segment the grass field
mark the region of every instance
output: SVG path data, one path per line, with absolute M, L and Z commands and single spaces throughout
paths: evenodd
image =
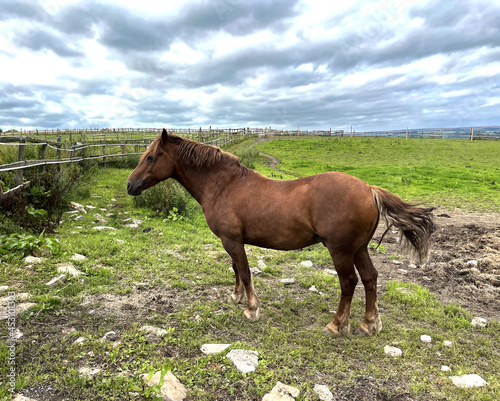
M 383 187 L 399 195 L 405 199 L 451 207 L 482 210 L 500 210 L 500 141 L 479 141 L 419 139 L 363 138 L 306 138 L 300 139 L 273 141 L 257 144 L 256 149 L 276 157 L 281 162 L 277 167 L 293 176 L 300 177 L 328 171 L 342 171 L 358 177 L 373 185 Z M 273 172 L 268 170 L 270 176 Z
M 207 226 L 200 208 L 195 208 L 191 215 L 174 221 L 158 217 L 148 209 L 136 209 L 125 192 L 125 183 L 130 170 L 105 168 L 89 182 L 74 201 L 95 207 L 78 222 L 67 216 L 55 235 L 61 244 L 61 254 L 44 256 L 41 263 L 27 265 L 20 254 L 2 256 L 0 282 L 10 287 L 0 297 L 6 296 L 8 291 L 28 294 L 27 300 L 37 304 L 15 321 L 23 336 L 16 346 L 16 389 L 36 399 L 71 400 L 117 400 L 152 399 L 154 394 L 143 388 L 140 374 L 170 369 L 189 390 L 189 400 L 260 400 L 279 381 L 300 388 L 299 400 L 317 400 L 313 385 L 326 384 L 332 391 L 355 392 L 366 398 L 394 400 L 497 400 L 500 394 L 500 322 L 493 321 L 481 329 L 470 326 L 472 314 L 459 306 L 440 303 L 432 293 L 417 285 L 393 280 L 379 292 L 384 331 L 373 338 L 350 336 L 337 338 L 325 337 L 320 331 L 332 318 L 339 299 L 339 279 L 322 271 L 333 266 L 327 251 L 319 245 L 293 252 L 281 252 L 247 246 L 250 267 L 264 262 L 263 274 L 253 280 L 263 308 L 263 318 L 252 324 L 243 317 L 244 306 L 226 302 L 235 282 L 228 256 Z M 302 139 L 257 144 L 257 149 L 280 159 L 278 167 L 296 177 L 331 170 L 345 171 L 402 195 L 406 199 L 466 209 L 499 210 L 499 189 L 488 181 L 499 181 L 494 159 L 499 153 L 500 143 L 451 141 L 421 140 L 410 141 L 377 139 Z M 259 352 L 259 364 L 255 373 L 241 374 L 224 355 L 237 347 Z M 490 386 L 472 389 L 457 389 L 446 376 L 478 372 Z M 82 274 L 50 288 L 45 283 L 57 275 L 57 264 L 72 262 Z M 6 343 L 0 343 L 0 399 L 10 399 L 7 383 L 8 368 Z M 203 343 L 231 343 L 232 347 L 218 355 L 205 356 L 199 351 Z M 365 298 L 357 291 L 352 310 L 353 328 L 361 323 Z M 107 218 L 114 231 L 97 231 L 94 214 L 96 210 Z M 149 336 L 139 329 L 145 324 L 168 330 L 164 337 Z M 394 359 L 384 354 L 383 347 L 389 344 L 403 349 L 403 358 Z M 295 277 L 295 285 L 285 287 L 277 282 L 278 278 Z M 101 369 L 94 377 L 79 372 L 83 367 Z M 125 226 L 131 217 L 143 221 L 138 229 Z M 432 344 L 424 344 L 419 340 L 422 333 L 432 336 Z M 256 169 L 271 176 L 262 158 Z M 6 321 L 0 322 L 0 336 L 7 337 Z M 104 333 L 115 331 L 114 340 L 102 341 Z M 71 261 L 71 256 L 76 253 L 86 256 L 85 260 Z M 313 261 L 313 268 L 300 265 L 303 260 Z M 313 284 L 323 295 L 308 291 Z M 444 346 L 443 340 L 453 341 L 451 349 Z M 452 367 L 450 372 L 441 371 L 442 364 Z M 83 336 L 83 344 L 74 343 Z

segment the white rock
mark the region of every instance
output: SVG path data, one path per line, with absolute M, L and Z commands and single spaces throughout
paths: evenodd
M 95 207 L 90 205 L 86 205 L 85 207 L 90 210 L 93 210 L 97 208 Z
M 257 267 L 254 267 L 250 268 L 251 275 L 253 276 L 257 276 L 261 274 L 263 272 Z
M 466 264 L 467 266 L 476 267 L 478 266 L 478 261 L 476 260 L 470 260 L 466 262 Z
M 15 394 L 11 400 L 12 401 L 39 401 L 36 399 L 32 399 L 34 398 L 27 397 L 18 393 L 19 394 Z
M 453 342 L 448 340 L 444 340 L 443 343 L 444 346 L 449 348 L 453 346 Z
M 471 325 L 474 326 L 481 327 L 485 327 L 487 324 L 487 320 L 483 318 L 479 317 L 473 317 L 472 322 L 471 320 Z
M 324 269 L 323 271 L 328 274 L 332 275 L 336 275 L 335 276 L 339 274 L 335 271 L 337 270 L 331 269 Z
M 421 335 L 420 338 L 421 341 L 425 343 L 431 343 L 432 339 L 431 336 L 427 335 Z
M 84 206 L 75 202 L 70 202 L 70 206 L 75 209 L 86 214 L 87 212 Z
M 325 401 L 332 401 L 334 400 L 332 392 L 329 390 L 328 386 L 324 385 L 315 384 L 314 389 L 315 392 L 317 393 L 320 400 Z
M 73 344 L 82 344 L 86 341 L 88 340 L 84 337 L 80 337 L 74 341 Z
M 398 348 L 393 346 L 387 345 L 384 348 L 384 352 L 388 355 L 394 357 L 400 357 L 402 356 L 402 352 L 401 349 Z
M 225 356 L 233 362 L 237 369 L 243 373 L 247 373 L 255 371 L 258 364 L 258 352 L 253 350 L 233 349 Z
M 125 227 L 134 228 L 138 228 L 139 226 L 138 224 L 134 223 L 130 224 L 127 224 L 123 226 Z
M 159 336 L 163 336 L 169 333 L 168 332 L 168 331 L 163 329 L 151 326 L 145 325 L 140 328 L 140 331 L 145 331 L 151 334 L 153 334 Z
M 86 366 L 82 367 L 78 370 L 81 376 L 82 375 L 89 376 L 91 377 L 96 375 L 101 372 L 101 369 L 99 368 L 93 368 L 85 367 Z
M 309 260 L 305 260 L 307 261 L 303 261 L 299 264 L 302 266 L 307 267 L 311 267 L 313 266 L 313 262 Z
M 476 374 L 465 374 L 467 375 L 455 376 L 450 376 L 449 378 L 456 386 L 464 388 L 479 387 L 481 387 L 488 384 L 485 380 L 478 375 Z
M 266 268 L 266 266 L 265 262 L 261 259 L 259 260 L 258 260 L 257 264 L 258 268 L 262 269 Z
M 35 303 L 27 302 L 20 302 L 29 298 L 29 294 L 26 293 L 16 294 L 15 300 L 14 317 L 36 305 Z M 12 302 L 12 297 L 8 296 L 0 298 L 0 321 L 5 320 L 12 317 L 12 311 L 8 309 L 9 302 Z
M 282 279 L 277 280 L 284 285 L 290 285 L 295 283 L 295 282 L 294 278 L 286 278 Z
M 76 216 L 74 220 L 77 221 L 79 221 L 85 219 L 85 217 L 81 215 L 77 216 Z
M 315 286 L 316 285 L 312 285 L 309 289 L 309 291 L 317 293 L 319 292 Z
M 294 387 L 287 385 L 283 384 L 282 382 L 278 381 L 276 385 L 273 388 L 270 393 L 266 394 L 262 399 L 262 401 L 294 401 L 299 394 L 300 394 L 300 390 Z
M 444 372 L 449 371 L 451 370 L 449 366 L 445 365 L 444 364 L 441 368 L 441 371 L 446 371 Z
M 75 255 L 74 253 L 72 257 L 71 255 L 71 260 L 77 261 L 86 259 L 87 258 L 83 255 L 78 254 L 80 253 L 75 253 Z
M 117 242 L 121 244 L 124 244 L 125 241 L 124 240 L 116 239 Z
M 399 272 L 403 274 L 407 274 L 407 270 L 403 269 L 398 269 L 398 273 Z
M 202 353 L 207 354 L 215 354 L 223 351 L 228 348 L 231 344 L 203 344 L 200 349 Z
M 62 281 L 66 278 L 66 274 L 60 274 L 62 275 L 53 278 L 48 282 L 45 284 L 48 286 L 53 286 Z
M 173 375 L 171 371 L 168 371 L 163 378 L 163 384 L 160 389 L 162 395 L 164 400 L 171 401 L 182 401 L 187 397 L 188 393 L 187 389 L 183 386 L 181 382 Z M 148 375 L 146 374 L 142 375 L 142 379 L 149 386 L 159 385 L 161 378 L 161 371 L 157 371 L 151 378 L 149 382 L 147 380 Z
M 102 342 L 104 342 L 110 340 L 112 341 L 116 339 L 117 337 L 117 335 L 115 331 L 110 331 L 106 333 L 105 333 L 103 337 L 99 340 Z
M 40 264 L 42 261 L 42 259 L 38 257 L 28 256 L 23 261 L 27 264 Z
M 63 263 L 57 265 L 57 271 L 60 273 L 67 273 L 73 277 L 77 277 L 83 273 L 81 272 L 75 268 L 75 266 L 71 263 Z
M 113 227 L 105 226 L 95 226 L 94 229 L 97 230 L 101 231 L 110 230 L 117 230 Z
M 4 291 L 8 289 L 10 287 L 6 286 L 0 286 L 0 291 Z

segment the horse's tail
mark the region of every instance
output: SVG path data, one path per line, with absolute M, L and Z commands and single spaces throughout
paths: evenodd
M 388 228 L 395 225 L 402 233 L 401 238 L 404 245 L 412 250 L 417 259 L 421 263 L 427 259 L 429 252 L 430 238 L 435 229 L 432 212 L 435 208 L 426 208 L 418 207 L 414 204 L 405 202 L 396 195 L 384 189 L 371 186 L 373 195 L 381 215 L 385 220 Z

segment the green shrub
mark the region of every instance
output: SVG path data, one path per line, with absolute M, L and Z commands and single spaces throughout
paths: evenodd
M 237 151 L 237 156 L 239 157 L 241 164 L 251 169 L 255 169 L 255 163 L 257 159 L 259 156 L 259 151 L 253 148 L 244 148 L 246 149 L 241 149 Z
M 39 234 L 44 231 L 51 232 L 58 225 L 63 213 L 67 210 L 68 205 L 72 192 L 77 185 L 81 172 L 80 166 L 72 165 L 64 168 L 57 166 L 48 166 L 44 172 L 37 169 L 27 169 L 25 173 L 26 180 L 31 182 L 31 185 L 22 192 L 15 195 L 4 201 L 0 210 L 3 219 L 9 219 L 14 223 L 19 226 Z
M 172 220 L 177 220 L 179 216 L 186 215 L 188 202 L 192 199 L 189 194 L 180 184 L 173 180 L 166 180 L 146 190 L 139 196 L 133 198 L 134 207 L 146 207 L 156 212 L 165 218 Z

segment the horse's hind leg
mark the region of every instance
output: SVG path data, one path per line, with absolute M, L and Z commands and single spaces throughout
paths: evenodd
M 354 268 L 353 255 L 348 253 L 328 248 L 332 257 L 336 271 L 337 271 L 341 288 L 341 295 L 337 311 L 333 320 L 323 330 L 324 334 L 346 335 L 350 333 L 350 315 L 351 303 L 358 279 Z
M 366 306 L 365 319 L 356 332 L 356 334 L 372 335 L 372 334 L 379 333 L 382 329 L 382 324 L 379 315 L 377 300 L 377 280 L 378 274 L 371 260 L 367 247 L 364 247 L 356 252 L 354 259 L 355 264 L 365 288 L 366 300 Z
M 245 288 L 244 287 L 240 278 L 238 270 L 235 262 L 233 262 L 232 265 L 233 269 L 235 273 L 235 288 L 234 293 L 231 294 L 228 301 L 236 303 L 240 302 L 243 297 Z

